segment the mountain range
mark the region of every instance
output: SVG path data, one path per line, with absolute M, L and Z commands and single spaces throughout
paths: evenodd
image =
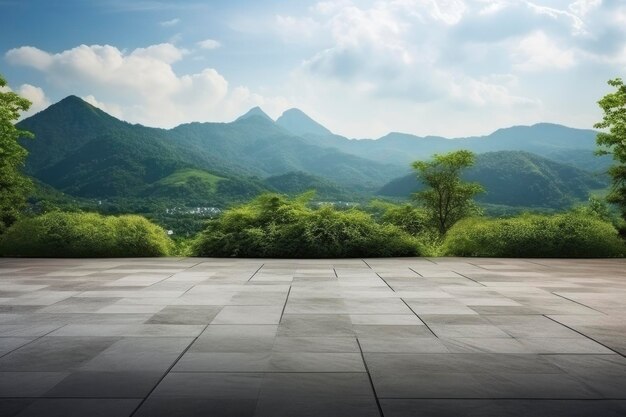
M 411 161 L 429 158 L 432 154 L 466 148 L 480 154 L 476 166 L 466 173 L 467 178 L 481 182 L 489 191 L 481 200 L 487 203 L 517 206 L 561 207 L 586 198 L 589 191 L 606 187 L 607 181 L 603 173 L 611 162 L 608 158 L 594 156 L 596 132 L 545 123 L 501 129 L 487 136 L 450 139 L 432 136 L 420 137 L 394 132 L 377 139 L 350 139 L 333 133 L 298 109 L 287 110 L 275 122 L 257 106 L 231 123 L 188 123 L 169 129 L 158 129 L 121 121 L 75 96 L 70 96 L 19 123 L 18 128 L 33 132 L 36 138 L 21 141 L 29 152 L 25 169 L 27 173 L 42 183 L 71 196 L 90 198 L 112 198 L 167 199 L 196 204 L 223 206 L 235 201 L 248 199 L 263 191 L 275 191 L 293 194 L 316 188 L 320 199 L 337 200 L 365 199 L 376 195 L 406 197 L 420 187 L 410 168 Z

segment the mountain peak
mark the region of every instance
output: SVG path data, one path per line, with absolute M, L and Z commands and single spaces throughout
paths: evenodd
M 68 96 L 59 101 L 59 103 L 72 103 L 70 102 L 79 103 L 86 103 L 86 101 L 75 95 L 68 95 Z
M 239 121 L 247 119 L 253 117 L 260 117 L 273 123 L 274 121 L 258 106 L 252 108 L 247 112 L 241 116 L 236 119 L 235 121 Z
M 312 134 L 322 136 L 332 135 L 332 132 L 311 118 L 302 111 L 296 108 L 292 108 L 287 110 L 277 119 L 276 124 L 297 135 Z

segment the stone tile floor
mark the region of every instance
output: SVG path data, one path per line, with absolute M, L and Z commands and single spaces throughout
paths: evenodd
M 112 417 L 141 416 L 359 416 L 625 416 L 626 410 L 626 260 L 411 259 L 269 260 L 171 258 L 86 260 L 0 259 L 0 416 L 95 416 Z

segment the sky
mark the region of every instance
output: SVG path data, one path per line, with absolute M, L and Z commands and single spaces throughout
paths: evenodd
M 288 108 L 297 107 L 336 133 L 353 138 L 377 138 L 392 131 L 453 137 L 487 134 L 499 128 L 545 122 L 590 129 L 601 117 L 596 101 L 610 90 L 605 81 L 617 77 L 626 77 L 626 0 L 409 0 L 371 1 L 237 0 L 219 1 L 177 0 L 0 0 L 0 70 L 11 88 L 34 102 L 30 115 L 73 93 L 116 117 L 134 123 L 167 128 L 191 121 L 231 121 L 256 105 L 275 118 Z

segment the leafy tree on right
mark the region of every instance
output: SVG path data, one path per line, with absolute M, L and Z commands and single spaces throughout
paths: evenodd
M 597 123 L 594 127 L 600 129 L 605 129 L 605 131 L 599 133 L 597 137 L 597 142 L 600 148 L 597 153 L 601 155 L 611 154 L 616 162 L 608 171 L 613 181 L 613 186 L 611 191 L 607 197 L 608 201 L 617 205 L 620 209 L 623 218 L 626 219 L 626 86 L 620 77 L 612 80 L 608 81 L 609 85 L 616 88 L 616 91 L 610 93 L 604 96 L 598 103 L 602 109 L 604 114 L 601 122 Z

